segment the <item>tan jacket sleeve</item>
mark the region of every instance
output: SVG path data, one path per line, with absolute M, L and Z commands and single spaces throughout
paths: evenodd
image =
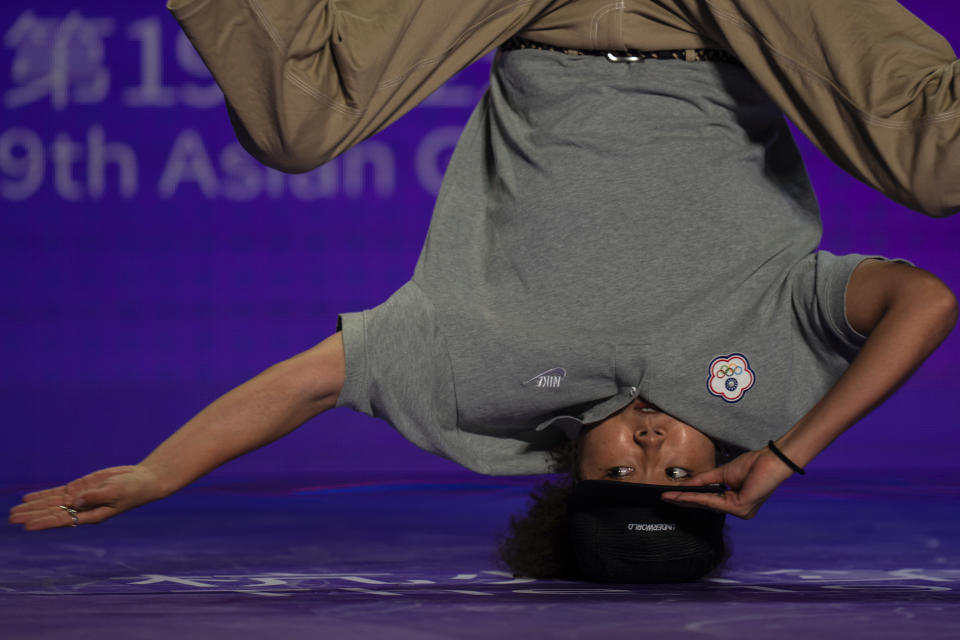
M 385 127 L 416 105 L 460 70 L 496 47 L 543 11 L 562 2 L 552 0 L 171 0 L 167 4 L 223 90 L 238 139 L 255 158 L 272 167 L 290 172 L 307 171 L 322 164 Z
M 960 212 L 960 65 L 949 42 L 893 0 L 677 0 L 677 11 L 698 22 L 698 30 L 730 48 L 744 63 L 765 90 L 814 143 L 845 170 L 904 205 L 936 218 Z

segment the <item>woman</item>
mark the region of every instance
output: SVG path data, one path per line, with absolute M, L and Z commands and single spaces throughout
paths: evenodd
M 688 489 L 722 482 L 731 488 L 724 493 L 657 489 L 652 498 L 751 517 L 772 491 L 902 383 L 944 338 L 956 320 L 956 299 L 938 279 L 909 265 L 874 258 L 813 253 L 819 241 L 818 211 L 797 153 L 776 107 L 736 60 L 684 51 L 682 60 L 647 60 L 640 50 L 600 56 L 596 50 L 553 52 L 516 43 L 496 59 L 491 89 L 465 130 L 444 182 L 426 246 L 412 281 L 375 310 L 341 316 L 342 330 L 316 347 L 272 368 L 213 403 L 136 466 L 102 470 L 63 487 L 28 495 L 10 519 L 31 529 L 95 522 L 175 491 L 223 462 L 280 437 L 313 416 L 337 404 L 386 418 L 412 442 L 484 473 L 541 473 L 551 470 L 552 454 L 570 438 L 579 444 L 573 467 L 583 482 L 603 478 Z M 668 527 L 711 532 L 695 566 L 679 569 L 677 557 L 652 572 L 649 563 L 617 573 L 624 556 L 636 557 L 633 541 L 611 543 L 606 554 L 586 559 L 602 527 L 639 512 L 592 508 L 603 500 L 631 504 L 637 495 L 581 482 L 570 511 L 582 575 L 596 579 L 632 580 L 697 578 L 720 559 L 715 518 L 689 524 L 639 522 L 644 535 Z M 716 445 L 750 450 L 713 470 Z M 636 503 L 649 511 L 650 495 Z M 599 564 L 617 555 L 617 566 Z

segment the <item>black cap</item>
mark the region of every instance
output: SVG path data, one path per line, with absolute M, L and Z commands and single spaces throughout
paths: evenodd
M 693 487 L 651 485 L 602 480 L 579 481 L 575 486 L 568 507 L 568 518 L 571 537 L 582 575 L 588 580 L 611 583 L 651 583 L 692 581 L 701 578 L 717 567 L 727 557 L 723 536 L 724 514 L 702 509 L 683 508 L 662 501 L 659 496 L 666 491 L 685 491 L 705 493 L 722 493 L 720 485 Z

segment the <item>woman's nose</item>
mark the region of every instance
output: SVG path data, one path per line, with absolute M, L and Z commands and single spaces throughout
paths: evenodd
M 642 447 L 658 447 L 662 444 L 665 434 L 664 430 L 657 428 L 643 427 L 635 431 L 634 436 L 635 441 Z

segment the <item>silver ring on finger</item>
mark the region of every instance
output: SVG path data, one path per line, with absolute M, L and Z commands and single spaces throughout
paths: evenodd
M 77 527 L 79 524 L 78 511 L 72 507 L 64 505 L 58 505 L 59 508 L 63 510 L 71 517 L 72 521 L 71 527 Z

